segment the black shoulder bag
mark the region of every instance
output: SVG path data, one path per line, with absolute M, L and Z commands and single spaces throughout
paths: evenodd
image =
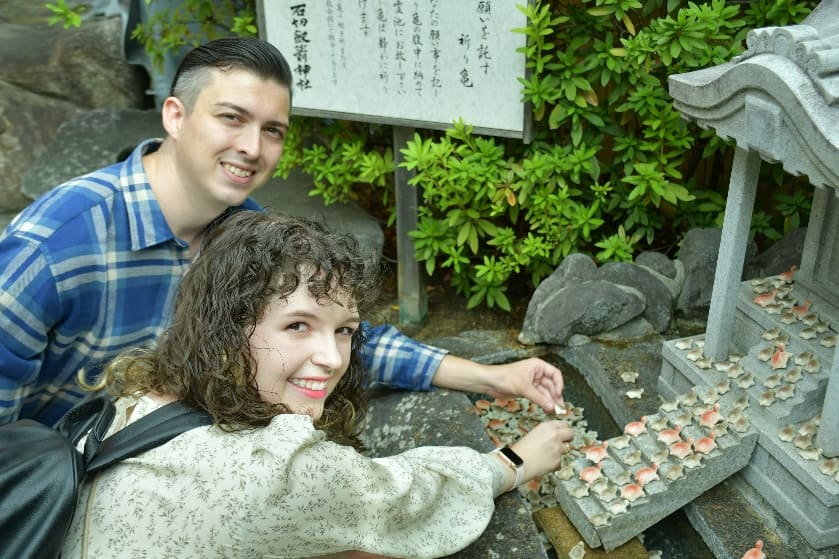
M 170 403 L 130 424 L 110 437 L 104 438 L 115 416 L 115 407 L 108 396 L 97 396 L 84 401 L 73 408 L 53 428 L 33 420 L 26 419 L 0 426 L 0 548 L 2 556 L 24 559 L 54 559 L 58 557 L 75 511 L 79 487 L 84 477 L 121 460 L 133 456 L 160 445 L 188 430 L 213 423 L 210 417 L 204 410 L 193 409 L 179 402 Z M 75 447 L 85 434 L 89 434 L 82 454 Z

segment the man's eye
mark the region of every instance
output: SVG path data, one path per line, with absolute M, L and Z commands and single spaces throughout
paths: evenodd
M 280 140 L 284 139 L 284 132 L 282 129 L 276 128 L 270 127 L 272 128 L 266 128 L 266 131 L 268 134 L 276 139 Z

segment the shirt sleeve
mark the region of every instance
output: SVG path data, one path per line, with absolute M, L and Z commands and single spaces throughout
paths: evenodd
M 354 549 L 396 557 L 428 558 L 446 556 L 465 548 L 483 533 L 494 511 L 496 472 L 483 454 L 467 447 L 421 447 L 387 458 L 368 458 L 347 447 L 321 440 L 298 446 L 289 460 L 288 450 L 278 449 L 276 471 L 257 477 L 270 485 L 251 488 L 252 503 L 247 520 L 241 525 L 245 535 L 241 541 L 254 556 L 305 557 Z M 295 536 L 285 538 L 278 549 L 277 533 Z
M 6 236 L 0 242 L 0 269 L 4 270 L 0 284 L 0 425 L 18 419 L 23 400 L 27 394 L 29 387 L 38 381 L 42 363 L 42 355 L 47 343 L 47 334 L 58 307 L 58 299 L 55 281 L 45 259 L 34 243 L 14 236 Z
M 442 360 L 448 352 L 419 342 L 407 336 L 391 325 L 371 326 L 367 323 L 363 323 L 367 340 L 362 350 L 362 360 L 370 383 L 382 383 L 395 388 L 400 388 L 427 391 L 432 389 L 431 382 Z

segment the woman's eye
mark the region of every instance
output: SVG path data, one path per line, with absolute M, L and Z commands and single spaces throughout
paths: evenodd
M 287 327 L 288 330 L 299 332 L 305 331 L 307 329 L 307 325 L 305 323 L 301 322 L 294 322 L 296 323 L 289 324 Z
M 345 326 L 347 327 L 342 327 L 337 330 L 337 333 L 344 335 L 351 336 L 355 333 L 357 329 L 353 327 Z

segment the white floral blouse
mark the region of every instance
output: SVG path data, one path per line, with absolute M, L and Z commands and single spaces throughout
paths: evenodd
M 430 558 L 448 555 L 467 546 L 483 532 L 494 510 L 494 500 L 503 482 L 500 462 L 465 447 L 422 447 L 391 457 L 370 459 L 347 447 L 327 441 L 307 415 L 278 415 L 267 428 L 228 434 L 215 427 L 200 427 L 179 436 L 165 444 L 99 473 L 82 487 L 78 506 L 61 554 L 63 559 L 80 558 L 302 558 L 354 549 L 398 557 Z M 118 401 L 114 432 L 125 424 L 126 409 L 135 404 L 132 421 L 161 405 L 148 398 Z

